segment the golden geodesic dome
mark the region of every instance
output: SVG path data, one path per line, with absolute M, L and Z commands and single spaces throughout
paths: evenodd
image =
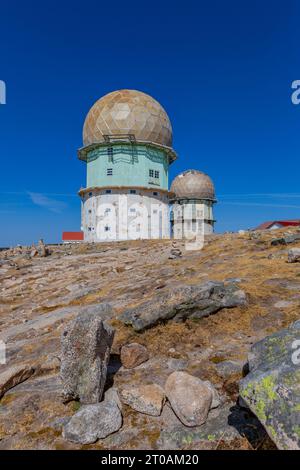
M 172 127 L 168 115 L 160 104 L 152 97 L 142 92 L 134 90 L 118 90 L 110 93 L 99 99 L 92 107 L 88 113 L 85 120 L 83 130 L 83 140 L 84 146 L 105 141 L 105 136 L 134 135 L 136 140 L 152 142 L 170 147 L 172 146 Z
M 210 177 L 206 174 L 200 171 L 196 170 L 187 170 L 177 176 L 173 181 L 171 186 L 170 191 L 174 193 L 179 200 L 181 198 L 186 199 L 202 199 L 215 200 L 215 192 L 214 185 Z

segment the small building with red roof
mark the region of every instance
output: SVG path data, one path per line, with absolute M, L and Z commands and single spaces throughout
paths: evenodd
M 62 239 L 63 243 L 78 243 L 84 241 L 84 233 L 81 231 L 77 232 L 63 232 L 62 235 Z
M 300 226 L 300 219 L 298 220 L 284 220 L 274 221 L 264 222 L 254 229 L 256 230 L 269 230 L 278 229 L 291 226 Z

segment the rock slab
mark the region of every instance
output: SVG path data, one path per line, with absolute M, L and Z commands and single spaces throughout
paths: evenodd
M 75 400 L 79 399 L 83 404 L 92 404 L 100 402 L 103 394 L 111 348 L 114 336 L 114 330 L 107 324 L 103 321 L 103 317 L 111 315 L 111 308 L 108 304 L 103 304 L 102 312 L 97 311 L 93 312 L 85 311 L 79 314 L 75 320 L 68 325 L 62 336 L 61 375 L 63 390 L 62 396 L 64 401 Z
M 0 373 L 0 398 L 9 390 L 12 388 L 28 379 L 34 373 L 34 369 L 28 366 L 21 365 L 19 366 L 14 366 L 7 369 L 4 372 Z
M 70 420 L 63 429 L 63 438 L 75 443 L 86 444 L 90 444 L 95 442 L 99 439 L 103 439 L 109 435 L 119 430 L 122 425 L 122 415 L 120 409 L 115 401 L 106 400 L 97 404 L 83 406 Z
M 179 371 L 180 372 L 173 372 L 168 378 L 165 385 L 165 392 L 168 399 L 173 410 L 182 423 L 188 427 L 199 426 L 205 423 L 213 400 L 213 395 L 211 390 L 202 380 L 187 373 Z
M 159 386 L 155 384 L 151 384 L 149 385 L 145 385 L 138 387 L 134 387 L 126 388 L 120 391 L 120 397 L 122 402 L 128 405 L 133 409 L 141 413 L 142 413 L 154 416 L 159 416 L 161 413 L 163 405 L 165 401 L 165 394 L 163 389 Z
M 174 289 L 170 289 L 168 292 L 159 294 L 155 298 L 145 302 L 134 308 L 127 310 L 120 316 L 120 320 L 127 325 L 131 325 L 135 331 L 141 331 L 168 320 L 183 321 L 188 318 L 197 319 L 213 314 L 224 308 L 232 308 L 246 304 L 246 297 L 245 292 L 234 283 L 225 284 L 222 282 L 209 281 L 203 284 L 192 286 L 187 285 Z
M 300 320 L 286 329 L 267 337 L 253 346 L 249 358 L 249 368 L 250 372 L 240 383 L 240 395 L 265 428 L 270 437 L 279 449 L 300 449 Z

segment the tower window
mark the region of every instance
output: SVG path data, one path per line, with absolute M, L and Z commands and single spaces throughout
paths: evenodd
M 113 174 L 113 169 L 112 168 L 108 168 L 107 171 L 107 176 L 112 176 Z
M 108 161 L 112 161 L 113 157 L 113 147 L 108 147 L 107 151 L 108 157 Z
M 153 195 L 156 196 L 159 194 L 157 192 L 153 192 Z
M 92 212 L 91 208 L 90 210 L 89 208 L 88 213 L 91 214 Z
M 90 191 L 88 195 L 91 196 L 92 196 L 93 193 L 91 192 Z
M 136 211 L 136 209 L 134 208 L 130 208 L 130 212 L 133 213 L 137 212 Z
M 105 213 L 107 213 L 111 212 L 111 209 L 110 208 L 106 208 L 105 211 Z
M 105 226 L 105 228 L 104 228 L 106 232 L 109 231 L 110 231 L 110 227 L 109 226 Z
M 107 194 L 111 194 L 111 190 L 109 189 L 104 192 Z
M 149 176 L 150 178 L 154 178 L 158 179 L 159 177 L 159 171 L 157 170 L 149 169 Z
M 130 194 L 136 194 L 136 190 L 132 189 L 128 192 L 130 192 Z

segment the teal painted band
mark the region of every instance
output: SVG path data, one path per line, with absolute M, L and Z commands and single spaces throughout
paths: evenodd
M 139 143 L 115 143 L 98 146 L 88 151 L 86 156 L 87 168 L 87 187 L 118 186 L 128 187 L 133 186 L 139 186 L 148 188 L 168 190 L 168 176 L 169 160 L 167 152 L 162 148 L 151 147 L 147 145 Z

